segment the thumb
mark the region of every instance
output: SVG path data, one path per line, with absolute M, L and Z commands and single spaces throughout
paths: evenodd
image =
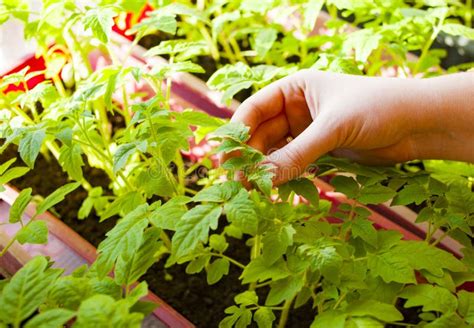
M 321 156 L 335 148 L 336 142 L 335 134 L 323 124 L 321 120 L 316 119 L 299 135 L 293 140 L 286 145 L 267 156 L 266 162 L 273 164 L 275 167 L 275 176 L 273 180 L 274 185 L 279 185 L 302 175 L 311 163 Z

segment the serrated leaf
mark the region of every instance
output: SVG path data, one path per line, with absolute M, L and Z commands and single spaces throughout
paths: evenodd
M 379 276 L 387 283 L 391 282 L 408 283 L 415 283 L 416 281 L 413 270 L 405 258 L 392 253 L 382 253 L 384 254 L 370 256 L 368 259 L 368 267 L 371 271 L 373 275 Z
M 90 29 L 95 37 L 105 44 L 109 41 L 109 36 L 112 30 L 112 26 L 115 24 L 113 18 L 118 15 L 113 8 L 106 7 L 96 8 L 87 10 L 83 20 L 85 30 Z
M 249 128 L 242 123 L 232 122 L 220 127 L 212 133 L 210 137 L 213 139 L 215 138 L 222 139 L 229 138 L 239 143 L 246 142 L 249 138 Z
M 70 310 L 57 308 L 59 309 L 51 309 L 40 313 L 34 317 L 26 323 L 25 328 L 59 328 L 64 326 L 70 319 L 74 317 L 75 312 Z
M 139 32 L 143 35 L 151 34 L 158 30 L 158 31 L 162 31 L 166 33 L 174 34 L 176 33 L 177 25 L 176 16 L 174 15 L 160 14 L 162 15 L 155 15 L 145 18 L 138 23 L 131 27 L 127 32 L 127 34 L 131 34 Z
M 414 269 L 419 270 L 423 269 L 427 270 L 434 275 L 440 277 L 444 275 L 443 268 L 455 272 L 461 272 L 466 271 L 466 267 L 461 261 L 457 259 L 450 253 L 430 245 L 426 243 L 414 241 L 404 241 L 390 250 L 390 254 L 401 256 L 406 259 L 406 260 Z
M 29 223 L 20 229 L 17 233 L 17 239 L 20 244 L 26 244 L 24 243 L 35 244 L 43 244 L 47 243 L 48 239 L 48 231 L 47 227 L 46 222 L 38 220 L 34 220 Z
M 358 219 L 353 220 L 351 224 L 351 229 L 353 237 L 359 237 L 372 246 L 376 246 L 378 239 L 376 230 L 373 225 L 372 222 L 367 219 L 356 218 Z
M 27 188 L 23 190 L 22 190 L 15 200 L 10 209 L 9 218 L 9 222 L 11 223 L 15 223 L 20 221 L 27 206 L 31 200 L 32 198 L 31 194 L 32 190 L 31 188 Z
M 266 307 L 260 307 L 254 314 L 254 319 L 258 326 L 258 328 L 271 328 L 273 324 L 273 323 L 276 318 L 273 312 L 270 308 Z
M 255 36 L 254 44 L 254 48 L 260 58 L 264 58 L 268 52 L 272 47 L 277 38 L 277 30 L 273 28 L 263 28 L 259 29 Z
M 79 145 L 74 144 L 70 147 L 65 144 L 60 150 L 60 154 L 58 160 L 63 169 L 75 180 L 78 181 L 82 180 L 83 175 L 81 167 L 85 164 L 82 159 L 82 151 Z
M 441 287 L 424 284 L 411 286 L 406 287 L 400 294 L 399 297 L 406 299 L 405 307 L 423 306 L 423 312 L 436 311 L 444 313 L 455 311 L 458 305 L 456 297 L 448 290 Z
M 149 218 L 151 223 L 156 227 L 163 229 L 172 230 L 174 231 L 176 228 L 176 224 L 182 216 L 186 213 L 187 210 L 186 203 L 191 200 L 187 197 L 173 197 L 167 202 L 154 210 Z
M 448 24 L 444 24 L 441 28 L 442 31 L 448 34 L 456 36 L 462 36 L 472 40 L 474 40 L 474 29 L 460 24 L 446 23 Z
M 208 237 L 209 229 L 217 229 L 218 220 L 222 212 L 222 208 L 213 204 L 206 204 L 204 205 L 198 205 L 186 213 L 176 225 L 176 232 L 173 236 L 172 241 L 172 250 L 177 258 L 190 254 L 200 242 L 206 242 Z
M 287 268 L 285 264 L 282 260 L 276 262 L 270 266 L 266 264 L 262 257 L 258 257 L 251 261 L 245 268 L 240 278 L 243 279 L 242 283 L 244 284 L 252 282 L 260 282 L 269 279 L 276 280 L 285 278 L 290 275 L 290 273 Z
M 303 197 L 311 203 L 314 207 L 318 207 L 319 201 L 319 194 L 318 190 L 314 184 L 309 179 L 303 178 L 298 178 L 300 179 L 295 179 L 288 182 L 289 187 L 297 194 Z
M 258 217 L 254 207 L 254 204 L 249 198 L 248 192 L 244 189 L 240 189 L 237 195 L 224 205 L 224 209 L 228 219 L 231 223 L 240 228 L 242 232 L 252 235 L 254 235 L 257 233 L 258 223 Z
M 345 313 L 337 310 L 329 310 L 317 315 L 309 328 L 329 328 L 327 327 L 336 328 L 345 328 L 346 319 L 348 315 Z
M 357 199 L 364 204 L 377 204 L 382 203 L 392 198 L 397 194 L 390 188 L 380 185 L 369 185 L 371 186 L 366 186 L 362 188 L 360 194 Z
M 235 303 L 239 305 L 243 305 L 245 306 L 258 304 L 258 296 L 255 291 L 253 291 L 247 290 L 235 296 L 234 299 Z
M 112 268 L 119 256 L 123 256 L 126 258 L 132 258 L 134 253 L 138 250 L 143 241 L 143 232 L 148 224 L 148 221 L 146 217 L 147 211 L 147 205 L 145 204 L 138 207 L 133 211 L 129 213 L 117 223 L 115 227 L 106 234 L 107 238 L 99 244 L 98 249 L 99 256 L 95 264 L 100 277 L 104 277 Z
M 127 143 L 119 146 L 115 152 L 113 156 L 113 169 L 114 173 L 116 173 L 124 167 L 127 162 L 128 158 L 135 153 L 136 149 L 136 145 L 133 143 Z
M 226 181 L 226 182 L 214 185 L 203 189 L 194 196 L 193 199 L 194 202 L 214 202 L 219 203 L 229 201 L 233 197 L 238 194 L 240 194 L 241 186 L 238 182 L 234 181 Z
M 396 205 L 406 205 L 414 203 L 418 205 L 427 199 L 430 195 L 424 187 L 420 185 L 416 184 L 410 184 L 405 186 L 401 191 L 399 191 L 392 201 L 391 206 Z
M 474 293 L 463 290 L 462 290 L 458 292 L 458 313 L 463 317 L 466 322 L 470 324 L 474 324 Z
M 156 261 L 154 255 L 162 245 L 158 241 L 160 233 L 159 229 L 151 228 L 144 233 L 142 243 L 138 249 L 131 254 L 127 252 L 122 253 L 117 260 L 114 272 L 116 282 L 122 285 L 129 286 L 138 280 L 151 266 Z
M 370 316 L 385 322 L 391 322 L 400 321 L 404 318 L 402 314 L 398 311 L 394 305 L 380 302 L 372 300 L 364 300 L 350 303 L 345 311 L 352 316 Z
M 301 276 L 291 276 L 277 281 L 276 281 L 271 284 L 271 288 L 266 300 L 265 304 L 268 306 L 272 306 L 277 305 L 288 299 L 291 299 L 300 291 L 304 284 L 304 281 Z
M 45 130 L 43 129 L 39 129 L 37 130 L 28 132 L 22 137 L 20 141 L 18 150 L 22 159 L 28 166 L 31 170 L 34 166 L 34 163 L 40 151 L 42 143 L 46 135 Z
M 53 283 L 59 276 L 62 272 L 55 269 L 48 269 L 48 263 L 45 257 L 38 256 L 31 260 L 12 277 L 8 284 L 4 287 L 0 297 L 0 318 L 6 323 L 19 327 L 21 322 L 27 318 L 36 311 L 39 305 L 43 303 Z
M 62 186 L 46 197 L 37 207 L 35 216 L 39 215 L 43 213 L 60 202 L 64 199 L 66 195 L 70 193 L 76 189 L 80 186 L 80 182 L 73 182 L 75 183 L 70 183 Z
M 362 30 L 357 31 L 350 34 L 347 39 L 344 43 L 344 48 L 346 51 L 354 49 L 355 54 L 355 58 L 357 61 L 365 63 L 373 50 L 377 49 L 382 36 L 375 32 L 374 30 L 366 28 Z
M 207 283 L 210 285 L 217 283 L 223 276 L 229 273 L 229 269 L 230 265 L 229 261 L 227 259 L 219 258 L 207 266 Z
M 340 192 L 344 194 L 349 198 L 355 198 L 358 194 L 359 190 L 359 186 L 357 182 L 352 177 L 340 176 L 336 176 L 332 179 L 331 180 L 331 184 L 335 187 L 337 192 Z
M 287 248 L 293 244 L 293 236 L 297 231 L 289 224 L 275 228 L 277 229 L 268 232 L 263 236 L 262 241 L 263 245 L 262 250 L 262 256 L 264 261 L 270 266 L 283 256 L 282 255 L 286 253 Z

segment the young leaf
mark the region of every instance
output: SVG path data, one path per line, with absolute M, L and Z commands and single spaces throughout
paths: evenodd
M 203 189 L 196 194 L 193 198 L 193 202 L 213 202 L 220 203 L 229 201 L 233 197 L 238 194 L 240 194 L 241 186 L 238 182 L 234 181 L 226 181 L 226 182 L 214 185 Z
M 291 299 L 300 291 L 304 284 L 304 281 L 301 276 L 290 276 L 290 277 L 276 281 L 271 284 L 271 289 L 268 295 L 266 300 L 265 305 L 270 306 L 277 305 L 288 299 Z
M 66 195 L 70 193 L 76 189 L 80 186 L 80 182 L 73 182 L 75 183 L 70 183 L 62 186 L 46 197 L 37 207 L 35 216 L 39 215 L 43 213 L 63 200 Z
M 463 317 L 466 322 L 470 324 L 474 324 L 474 293 L 465 291 L 466 290 L 462 290 L 458 292 L 458 310 L 459 314 Z
M 228 274 L 229 272 L 230 263 L 227 259 L 219 258 L 215 260 L 215 261 L 208 265 L 207 270 L 206 268 L 207 274 L 207 283 L 210 285 L 217 283 L 223 276 Z
M 31 194 L 32 190 L 31 188 L 27 188 L 23 190 L 22 190 L 18 196 L 15 200 L 10 209 L 9 222 L 11 223 L 15 223 L 20 221 L 27 206 L 31 200 L 32 198 Z
M 377 234 L 376 230 L 373 226 L 372 222 L 366 219 L 358 218 L 354 220 L 353 220 L 351 224 L 351 228 L 352 234 L 355 237 L 359 237 L 369 244 L 376 247 L 378 238 L 377 239 Z
M 152 228 L 144 232 L 143 241 L 139 248 L 133 254 L 124 253 L 119 256 L 114 270 L 115 276 L 115 280 L 122 285 L 129 286 L 140 278 L 150 267 L 155 261 L 154 255 L 159 249 L 162 244 L 158 242 L 160 229 Z
M 83 176 L 81 167 L 84 165 L 81 154 L 83 153 L 79 145 L 74 144 L 71 146 L 63 145 L 60 150 L 60 155 L 58 159 L 59 163 L 68 174 L 72 178 L 77 181 L 81 181 Z
M 273 322 L 276 318 L 273 312 L 270 308 L 266 307 L 260 307 L 254 314 L 254 319 L 258 326 L 258 328 L 270 328 L 273 326 Z
M 352 316 L 370 316 L 383 321 L 390 322 L 400 321 L 404 318 L 402 314 L 398 311 L 394 305 L 380 302 L 372 300 L 366 300 L 362 301 L 358 301 L 350 303 L 345 311 Z
M 237 195 L 234 197 L 224 205 L 224 208 L 228 221 L 240 228 L 243 232 L 254 236 L 257 232 L 258 224 L 258 217 L 256 212 L 254 208 L 254 204 L 249 198 L 248 192 L 244 189 L 240 189 Z
M 115 24 L 113 18 L 118 15 L 115 10 L 109 7 L 104 7 L 102 8 L 96 8 L 87 10 L 83 20 L 85 30 L 90 29 L 95 37 L 105 44 L 109 42 L 109 36 L 112 30 L 112 26 Z
M 239 143 L 245 143 L 249 138 L 249 127 L 245 126 L 243 123 L 231 122 L 220 127 L 211 134 L 211 138 L 215 138 L 222 139 L 229 138 Z
M 366 204 L 375 204 L 382 203 L 392 198 L 397 194 L 390 188 L 380 185 L 369 185 L 371 186 L 366 186 L 361 189 L 361 195 L 357 198 L 361 203 Z
M 413 270 L 409 264 L 406 258 L 392 253 L 383 253 L 385 254 L 369 256 L 368 261 L 368 267 L 371 271 L 373 275 L 379 276 L 387 283 L 391 282 L 408 283 L 415 283 L 416 281 Z
M 456 36 L 462 36 L 472 40 L 474 40 L 474 29 L 460 24 L 455 24 L 447 23 L 449 24 L 444 24 L 441 28 L 442 31 L 448 34 Z
M 244 284 L 252 282 L 259 282 L 264 281 L 268 279 L 277 280 L 282 279 L 288 277 L 290 273 L 287 268 L 284 261 L 280 260 L 269 266 L 265 262 L 262 257 L 257 257 L 248 264 L 245 268 L 240 278 L 243 279 L 242 283 Z
M 297 194 L 303 197 L 309 201 L 314 207 L 318 208 L 319 198 L 319 194 L 318 190 L 314 184 L 308 179 L 304 178 L 298 178 L 300 179 L 295 179 L 288 182 L 290 189 L 294 191 Z
M 293 244 L 293 235 L 297 232 L 290 224 L 286 224 L 266 233 L 262 239 L 263 244 L 262 251 L 262 256 L 267 265 L 271 265 L 281 258 L 282 255 L 286 253 L 287 248 Z
M 133 143 L 127 143 L 119 146 L 115 152 L 113 156 L 113 172 L 116 173 L 124 167 L 129 157 L 135 153 L 136 149 L 136 145 Z
M 172 241 L 172 250 L 177 258 L 190 254 L 194 250 L 198 243 L 207 241 L 209 229 L 216 229 L 218 224 L 218 220 L 222 212 L 222 208 L 213 204 L 207 204 L 203 205 L 198 205 L 186 213 L 176 225 L 176 232 L 173 236 Z
M 8 169 L 5 173 L 0 176 L 0 186 L 26 174 L 30 169 L 27 167 L 15 167 Z
M 135 253 L 143 242 L 143 232 L 148 224 L 148 221 L 146 217 L 147 211 L 147 206 L 145 203 L 129 213 L 117 223 L 115 227 L 106 234 L 107 238 L 99 244 L 98 250 L 99 256 L 95 263 L 99 276 L 100 277 L 104 277 L 112 268 L 116 260 L 121 256 L 122 256 L 126 259 L 132 258 L 134 253 Z
M 262 28 L 260 29 L 259 29 L 256 35 L 255 34 L 254 47 L 256 52 L 259 57 L 264 58 L 268 52 L 272 47 L 277 38 L 277 30 L 273 28 Z
M 38 130 L 27 132 L 20 141 L 18 150 L 22 159 L 28 166 L 31 170 L 34 166 L 34 163 L 40 151 L 41 146 L 44 139 L 46 135 L 44 129 L 38 129 Z
M 359 186 L 357 182 L 352 177 L 348 177 L 340 175 L 338 175 L 331 179 L 331 184 L 335 187 L 337 192 L 340 192 L 344 194 L 349 198 L 356 198 L 359 192 Z
M 55 269 L 48 268 L 48 263 L 45 257 L 38 256 L 31 260 L 15 274 L 4 288 L 0 296 L 0 317 L 4 323 L 19 327 L 21 322 L 27 318 L 36 311 L 39 305 L 43 303 L 55 280 L 60 276 L 61 272 Z
M 19 231 L 16 236 L 19 243 L 22 244 L 28 243 L 33 244 L 43 244 L 47 243 L 48 239 L 48 231 L 47 226 L 45 221 L 35 220 L 22 227 Z
M 404 289 L 399 296 L 400 297 L 406 299 L 405 307 L 423 306 L 423 312 L 434 311 L 438 311 L 444 313 L 455 311 L 458 305 L 456 297 L 448 290 L 441 287 L 424 284 L 421 285 L 409 286 Z
M 329 327 L 334 328 L 345 328 L 345 324 L 348 314 L 337 310 L 328 310 L 316 316 L 313 322 L 309 328 L 325 328 Z
M 74 317 L 75 312 L 70 310 L 58 308 L 56 309 L 50 309 L 40 313 L 34 317 L 26 323 L 25 328 L 42 328 L 61 327 L 65 325 L 70 319 Z

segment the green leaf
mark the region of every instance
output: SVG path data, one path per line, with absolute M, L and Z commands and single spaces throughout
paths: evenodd
M 378 241 L 377 232 L 373 225 L 373 223 L 367 219 L 356 218 L 358 219 L 353 220 L 351 224 L 351 229 L 353 237 L 359 237 L 372 246 L 376 246 Z
M 266 300 L 265 304 L 268 306 L 274 306 L 279 304 L 286 300 L 292 299 L 302 288 L 304 284 L 304 281 L 301 276 L 291 276 L 277 281 L 276 281 L 271 284 L 271 288 Z
M 129 286 L 138 280 L 153 264 L 156 260 L 154 255 L 160 248 L 162 243 L 158 242 L 160 234 L 160 229 L 152 228 L 146 231 L 143 236 L 143 241 L 139 248 L 135 252 L 131 253 L 125 252 L 120 255 L 117 260 L 114 272 L 116 282 L 122 285 Z
M 162 15 L 153 15 L 149 17 L 145 18 L 138 23 L 131 27 L 127 32 L 127 34 L 133 34 L 139 32 L 143 35 L 153 34 L 156 31 L 162 31 L 166 33 L 174 34 L 176 33 L 177 25 L 176 16 L 174 15 L 160 14 Z
M 248 309 L 242 306 L 240 307 L 235 306 L 231 306 L 225 310 L 225 314 L 230 314 L 222 320 L 219 324 L 219 328 L 227 328 L 229 327 L 244 328 L 250 325 L 252 317 L 252 312 Z
M 318 314 L 309 328 L 329 328 L 327 327 L 336 328 L 345 328 L 345 324 L 347 316 L 347 314 L 337 310 L 329 310 L 322 313 L 323 314 Z
M 74 326 L 80 328 L 109 327 L 122 327 L 137 328 L 141 327 L 141 322 L 144 316 L 140 313 L 129 313 L 129 305 L 126 300 L 119 301 L 115 301 L 112 297 L 104 295 L 94 295 L 83 302 L 78 310 L 77 319 Z
M 229 201 L 233 197 L 238 194 L 240 194 L 241 186 L 238 182 L 234 181 L 226 181 L 226 182 L 210 186 L 209 188 L 204 188 L 196 194 L 193 198 L 193 202 L 213 202 L 220 203 Z
M 283 256 L 282 255 L 286 253 L 287 248 L 293 244 L 293 237 L 296 232 L 296 230 L 289 224 L 277 227 L 276 230 L 270 231 L 265 234 L 262 239 L 263 246 L 262 249 L 262 256 L 264 261 L 270 266 Z
M 404 241 L 390 250 L 390 254 L 403 257 L 414 269 L 419 270 L 423 269 L 427 270 L 434 275 L 440 277 L 444 275 L 443 268 L 455 272 L 461 272 L 466 271 L 465 265 L 452 254 L 423 242 L 411 241 Z
M 264 58 L 268 52 L 272 47 L 277 38 L 277 30 L 273 28 L 260 28 L 256 34 L 255 37 L 254 44 L 254 48 L 257 54 L 260 58 Z
M 398 256 L 392 253 L 382 253 L 384 254 L 369 256 L 368 261 L 368 267 L 371 271 L 373 275 L 379 276 L 387 283 L 391 282 L 408 283 L 415 283 L 416 281 L 413 270 L 409 264 L 406 258 L 402 256 Z
M 22 190 L 18 196 L 15 200 L 10 209 L 9 220 L 10 223 L 15 223 L 20 221 L 27 206 L 31 200 L 32 198 L 31 194 L 32 190 L 31 188 L 27 188 L 23 190 Z
M 300 179 L 295 179 L 288 182 L 289 188 L 299 195 L 303 197 L 309 201 L 313 206 L 317 208 L 319 203 L 319 194 L 318 190 L 314 184 L 309 179 L 303 178 L 298 178 Z
M 156 227 L 163 229 L 172 230 L 176 230 L 176 224 L 182 216 L 186 213 L 187 209 L 185 204 L 191 199 L 187 197 L 173 197 L 167 202 L 154 210 L 149 218 L 151 223 Z
M 349 177 L 338 175 L 331 179 L 331 184 L 335 187 L 337 192 L 340 192 L 344 194 L 349 198 L 356 198 L 359 192 L 359 186 L 355 179 L 351 177 Z
M 397 194 L 390 188 L 376 184 L 378 185 L 374 185 L 366 186 L 361 189 L 361 195 L 357 198 L 361 203 L 366 204 L 377 204 L 382 203 L 392 198 Z
M 47 243 L 48 239 L 48 231 L 47 226 L 45 221 L 35 220 L 30 222 L 19 230 L 17 233 L 17 239 L 20 244 L 30 243 L 31 244 L 43 244 Z
M 222 208 L 213 204 L 197 205 L 186 213 L 176 225 L 176 232 L 173 236 L 172 241 L 172 250 L 177 258 L 190 254 L 200 242 L 206 242 L 208 237 L 209 229 L 216 229 L 218 224 L 218 220 L 222 212 Z
M 264 261 L 262 257 L 258 257 L 251 261 L 245 268 L 240 278 L 243 279 L 242 283 L 244 284 L 252 282 L 260 282 L 268 279 L 277 280 L 282 279 L 288 277 L 290 273 L 287 268 L 284 261 L 280 260 L 271 265 L 269 265 Z
M 26 323 L 25 328 L 60 328 L 64 326 L 68 321 L 74 317 L 75 312 L 70 310 L 57 308 L 59 309 L 51 309 L 40 313 L 34 317 Z
M 85 164 L 82 159 L 82 151 L 79 145 L 75 144 L 70 147 L 65 144 L 60 150 L 60 154 L 58 160 L 63 169 L 68 173 L 70 177 L 77 181 L 82 180 L 83 176 L 81 167 Z
M 229 138 L 239 143 L 245 143 L 249 138 L 249 128 L 242 123 L 238 122 L 231 122 L 220 127 L 211 134 L 211 140 L 216 138 L 221 139 Z
M 11 159 L 5 162 L 0 165 L 0 176 L 4 174 L 7 169 L 16 161 L 16 158 L 11 158 Z
M 467 325 L 463 322 L 463 321 L 457 314 L 453 313 L 448 313 L 444 315 L 427 324 L 423 327 L 430 328 L 467 328 L 472 327 Z
M 237 195 L 224 205 L 224 209 L 227 216 L 228 221 L 240 228 L 242 232 L 247 234 L 254 235 L 257 233 L 258 223 L 258 217 L 254 207 L 254 203 L 250 200 L 248 192 L 244 189 L 240 189 Z
M 373 300 L 364 300 L 350 303 L 345 311 L 352 316 L 370 316 L 385 322 L 391 322 L 400 321 L 404 319 L 403 315 L 398 311 L 394 305 L 380 302 Z
M 392 201 L 391 206 L 396 205 L 407 205 L 413 203 L 419 205 L 429 197 L 430 195 L 424 187 L 420 185 L 416 184 L 410 184 L 405 186 L 401 191 L 399 191 Z
M 400 293 L 399 297 L 406 299 L 405 307 L 423 306 L 423 312 L 436 311 L 444 313 L 455 311 L 458 305 L 458 302 L 455 296 L 448 290 L 441 287 L 424 284 L 420 284 L 422 285 L 408 286 Z
M 217 283 L 223 276 L 228 274 L 229 270 L 230 264 L 228 260 L 223 258 L 219 258 L 207 266 L 207 283 L 210 285 Z
M 116 173 L 124 167 L 127 162 L 128 158 L 135 153 L 136 149 L 136 144 L 134 143 L 127 143 L 119 146 L 115 152 L 113 156 L 113 172 Z
M 63 200 L 66 195 L 70 193 L 76 189 L 80 186 L 80 182 L 73 182 L 75 183 L 70 183 L 62 186 L 46 197 L 37 207 L 35 216 L 39 215 L 45 212 L 50 208 L 54 206 Z
M 254 319 L 258 326 L 258 328 L 271 328 L 273 325 L 273 323 L 276 318 L 273 312 L 270 308 L 264 307 L 260 307 L 254 314 Z
M 112 268 L 116 260 L 122 255 L 125 259 L 132 258 L 134 253 L 138 250 L 143 241 L 144 230 L 148 224 L 148 221 L 146 217 L 147 211 L 147 205 L 145 204 L 139 206 L 133 211 L 129 213 L 116 224 L 115 227 L 106 234 L 107 238 L 99 244 L 98 249 L 99 257 L 95 263 L 99 276 L 100 277 L 104 277 Z
M 20 323 L 27 318 L 37 310 L 38 306 L 44 302 L 54 282 L 62 272 L 55 269 L 48 268 L 48 263 L 45 257 L 38 256 L 31 260 L 12 277 L 8 284 L 4 287 L 0 297 L 0 317 L 4 323 L 11 324 L 20 328 Z
M 474 40 L 474 29 L 460 24 L 447 23 L 449 24 L 444 24 L 441 29 L 444 32 L 451 35 L 458 36 L 462 36 L 472 40 Z
M 470 324 L 474 324 L 474 293 L 465 291 L 466 290 L 462 290 L 458 292 L 458 313 L 463 317 L 466 322 Z
M 241 305 L 247 306 L 252 305 L 257 305 L 258 303 L 258 296 L 255 291 L 253 291 L 247 290 L 235 296 L 234 299 L 236 304 Z
M 105 44 L 107 44 L 109 40 L 109 36 L 112 30 L 112 26 L 115 24 L 113 18 L 118 15 L 115 10 L 109 7 L 103 7 L 101 8 L 97 8 L 91 9 L 86 11 L 83 20 L 85 30 L 90 29 L 95 37 Z
M 373 29 L 366 28 L 361 30 L 354 32 L 349 35 L 347 39 L 344 43 L 344 47 L 345 51 L 349 50 L 354 49 L 355 54 L 355 58 L 357 61 L 365 63 L 373 50 L 377 49 L 382 36 L 376 33 Z
M 166 40 L 168 41 L 163 41 L 158 45 L 149 49 L 144 55 L 146 57 L 150 57 L 158 55 L 176 55 L 181 53 L 194 54 L 199 54 L 207 48 L 207 44 L 203 41 L 195 41 L 191 42 L 180 40 Z M 181 58 L 181 60 L 189 58 Z
M 18 150 L 23 161 L 27 164 L 29 168 L 33 169 L 35 161 L 40 151 L 42 143 L 46 135 L 44 129 L 40 129 L 28 132 L 22 137 L 20 141 Z
M 0 177 L 0 186 L 26 174 L 30 169 L 27 167 L 14 167 L 10 169 L 9 169 L 3 174 Z

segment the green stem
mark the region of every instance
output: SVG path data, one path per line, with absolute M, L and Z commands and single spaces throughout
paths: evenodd
M 199 22 L 197 26 L 207 43 L 209 48 L 210 53 L 212 57 L 215 61 L 219 61 L 220 57 L 219 51 L 214 43 L 212 38 L 207 29 L 203 24 L 204 23 Z
M 130 125 L 131 120 L 131 116 L 129 106 L 128 99 L 126 91 L 125 85 L 122 85 L 122 92 L 123 104 L 122 111 L 126 126 L 129 127 Z
M 465 24 L 467 27 L 471 27 L 472 25 L 472 9 L 473 11 L 472 4 L 472 0 L 466 0 L 466 9 L 467 9 L 465 13 L 464 20 L 465 18 Z
M 0 258 L 4 256 L 8 250 L 13 244 L 16 241 L 17 237 L 18 234 L 20 230 L 15 233 L 15 234 L 12 238 L 3 249 L 0 253 Z M 24 228 L 28 227 L 31 223 L 32 222 L 36 219 L 37 215 L 34 215 L 26 225 L 24 225 Z
M 413 71 L 413 75 L 417 74 L 419 71 L 421 63 L 423 62 L 425 58 L 428 54 L 431 47 L 436 38 L 441 30 L 443 24 L 445 19 L 445 16 L 444 16 L 440 18 L 438 23 L 436 27 L 434 27 L 433 32 L 431 36 L 422 49 L 421 54 Z
M 340 296 L 337 301 L 333 307 L 333 310 L 337 309 L 342 302 L 346 297 L 347 296 L 347 292 L 343 292 Z
M 221 35 L 219 35 L 218 40 L 219 38 L 219 42 L 222 46 L 227 57 L 231 63 L 232 64 L 234 64 L 238 61 L 237 60 L 230 47 L 229 44 L 225 38 Z
M 284 328 L 288 319 L 290 308 L 291 310 L 291 305 L 293 301 L 294 297 L 294 295 L 292 298 L 285 301 L 278 325 L 278 328 Z
M 171 251 L 172 244 L 170 239 L 166 232 L 162 230 L 160 234 L 160 238 L 168 249 Z
M 213 252 L 209 253 L 206 253 L 213 256 L 222 258 L 227 260 L 231 263 L 242 269 L 245 269 L 245 265 L 223 254 L 218 253 L 214 253 Z

